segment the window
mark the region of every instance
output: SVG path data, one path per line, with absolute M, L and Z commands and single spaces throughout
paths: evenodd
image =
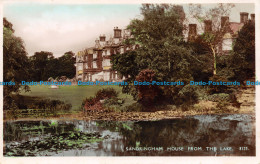
M 82 70 L 82 66 L 78 66 L 78 70 Z
M 77 56 L 77 61 L 80 62 L 81 62 L 83 58 L 80 54 L 80 56 Z
M 95 61 L 93 61 L 93 68 L 97 68 L 97 62 Z
M 222 43 L 222 50 L 225 50 L 223 51 L 228 50 L 232 50 L 232 41 L 233 43 L 232 39 L 228 38 L 230 39 L 224 39 Z
M 115 33 L 115 38 L 120 38 L 121 36 L 121 31 L 120 30 L 116 30 Z
M 93 55 L 93 59 L 96 59 L 97 57 L 97 53 L 96 51 Z
M 120 52 L 121 54 L 124 53 L 124 47 L 121 47 L 120 51 L 121 50 L 121 52 Z
M 110 66 L 110 59 L 105 59 L 103 62 L 103 66 L 105 67 L 106 66 Z
M 102 56 L 106 56 L 107 52 L 107 50 L 105 50 L 102 52 Z

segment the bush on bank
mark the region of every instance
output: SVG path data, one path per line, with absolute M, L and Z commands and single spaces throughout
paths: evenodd
M 57 116 L 60 114 L 68 113 L 71 109 L 72 105 L 59 100 L 44 99 L 39 97 L 34 97 L 18 95 L 12 95 L 12 99 L 15 105 L 14 104 L 13 108 L 9 108 L 5 110 L 5 118 L 11 118 L 30 117 L 36 117 L 41 116 L 45 117 L 52 116 Z
M 120 106 L 124 103 L 124 99 L 118 98 L 119 93 L 113 88 L 105 88 L 98 90 L 95 95 L 96 96 L 86 98 L 82 103 L 82 110 L 87 111 L 96 111 L 111 110 L 115 109 L 119 106 Z

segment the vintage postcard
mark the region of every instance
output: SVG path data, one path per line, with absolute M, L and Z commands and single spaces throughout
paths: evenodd
M 1 2 L 2 34 L 3 39 L 1 52 L 2 77 L 0 81 L 2 96 L 1 110 L 2 114 L 1 163 L 58 163 L 69 163 L 73 162 L 84 163 L 91 160 L 96 163 L 138 163 L 142 162 L 157 163 L 209 163 L 259 163 L 257 140 L 259 133 L 257 129 L 257 91 L 260 86 L 260 77 L 257 65 L 259 58 L 257 47 L 259 40 L 259 3 L 253 0 L 246 3 L 238 1 L 217 1 L 210 3 L 190 0 L 185 2 L 163 1 L 110 1 L 78 1 L 5 1 Z

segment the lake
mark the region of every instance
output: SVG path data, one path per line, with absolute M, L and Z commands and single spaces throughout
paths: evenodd
M 234 114 L 230 115 L 226 114 L 224 115 L 204 115 L 192 116 L 176 119 L 153 121 L 94 121 L 72 120 L 68 120 L 28 121 L 10 121 L 4 122 L 4 156 L 255 156 L 255 116 L 244 114 Z

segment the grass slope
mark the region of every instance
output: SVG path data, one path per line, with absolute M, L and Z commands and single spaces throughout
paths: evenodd
M 56 99 L 72 104 L 72 110 L 75 111 L 79 110 L 81 106 L 83 100 L 87 97 L 94 96 L 96 92 L 100 89 L 104 88 L 111 87 L 115 89 L 120 93 L 118 97 L 123 98 L 126 100 L 124 104 L 129 105 L 135 102 L 132 97 L 132 96 L 125 94 L 124 95 L 121 91 L 121 87 L 117 86 L 79 86 L 75 85 L 77 86 L 62 86 L 61 85 L 59 89 L 50 89 L 49 86 L 30 86 L 30 92 L 22 92 L 21 95 L 36 97 L 39 97 L 52 99 Z

